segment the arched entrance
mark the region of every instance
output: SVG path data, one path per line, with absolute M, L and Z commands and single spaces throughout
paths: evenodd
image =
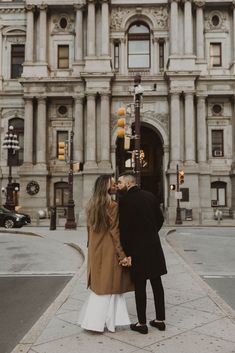
M 141 178 L 141 188 L 152 192 L 160 199 L 160 203 L 164 204 L 163 175 L 163 142 L 159 133 L 154 130 L 146 124 L 141 124 L 141 155 L 142 159 Z M 134 148 L 134 140 L 131 141 L 131 146 L 130 151 L 124 150 L 124 143 L 123 139 L 118 138 L 116 144 L 116 166 L 117 174 L 119 174 L 133 169 L 133 161 L 131 152 Z

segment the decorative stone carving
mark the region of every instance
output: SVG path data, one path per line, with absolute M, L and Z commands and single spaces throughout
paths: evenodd
M 63 13 L 53 16 L 53 22 L 54 26 L 52 32 L 53 34 L 57 34 L 62 32 L 63 33 L 74 33 L 75 28 L 74 27 L 74 18 L 65 13 Z M 67 24 L 65 28 L 61 27 L 60 23 L 63 18 L 67 20 Z
M 205 31 L 208 32 L 228 32 L 228 22 L 227 15 L 224 13 L 220 11 L 213 11 L 211 12 L 205 16 Z
M 154 111 L 149 110 L 147 111 L 141 112 L 141 120 L 146 120 L 144 121 L 150 120 L 154 120 L 158 121 L 160 125 L 164 128 L 165 131 L 168 131 L 169 129 L 169 119 L 168 114 L 158 113 L 157 113 Z
M 224 103 L 211 103 L 209 104 L 210 114 L 212 116 L 223 116 L 224 114 Z M 218 108 L 220 107 L 221 109 Z
M 117 31 L 122 30 L 124 25 L 126 21 L 126 20 L 130 15 L 134 16 L 137 12 L 138 14 L 139 15 L 144 15 L 150 17 L 153 21 L 155 25 L 154 28 L 163 30 L 168 28 L 168 14 L 167 7 L 163 6 L 157 6 L 159 7 L 139 8 L 134 9 L 130 8 L 115 8 L 112 10 L 111 17 L 111 29 Z
M 203 0 L 194 0 L 195 6 L 200 7 L 204 7 L 205 5 L 205 1 Z
M 18 13 L 24 13 L 25 11 L 25 9 L 23 8 L 0 8 L 0 13 L 8 14 L 9 12 L 9 14 Z

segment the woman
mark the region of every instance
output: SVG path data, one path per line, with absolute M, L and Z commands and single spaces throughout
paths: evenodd
M 102 175 L 97 178 L 95 184 L 93 194 L 88 204 L 87 211 L 88 245 L 88 265 L 87 269 L 88 281 L 88 286 L 91 292 L 83 307 L 78 321 L 82 328 L 89 330 L 103 332 L 106 324 L 109 331 L 115 332 L 115 326 L 129 325 L 130 322 L 123 293 L 133 290 L 133 285 L 130 278 L 129 270 L 127 266 L 128 260 L 120 244 L 118 214 L 118 206 L 116 202 L 112 200 L 111 194 L 114 187 L 114 181 L 110 175 Z

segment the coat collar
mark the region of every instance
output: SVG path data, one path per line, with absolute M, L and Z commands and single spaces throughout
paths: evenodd
M 132 187 L 128 190 L 127 194 L 128 193 L 132 193 L 138 191 L 140 191 L 140 188 L 136 185 Z

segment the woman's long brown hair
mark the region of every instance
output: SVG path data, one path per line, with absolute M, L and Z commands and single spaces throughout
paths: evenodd
M 111 181 L 112 177 L 111 175 L 100 175 L 96 180 L 93 191 L 93 195 L 89 201 L 87 208 L 87 224 L 92 227 L 95 232 L 99 232 L 107 230 L 110 224 L 109 219 L 108 207 L 111 203 L 112 199 L 109 193 L 109 189 L 111 185 Z

